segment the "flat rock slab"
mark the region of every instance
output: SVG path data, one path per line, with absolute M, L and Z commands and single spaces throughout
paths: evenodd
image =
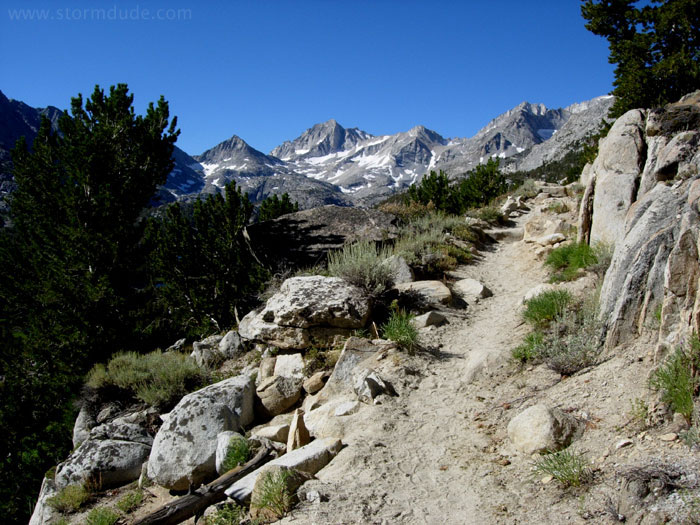
M 247 475 L 235 483 L 225 491 L 226 495 L 240 502 L 247 502 L 250 498 L 256 481 L 262 470 L 266 467 L 278 465 L 296 469 L 307 474 L 314 475 L 329 463 L 338 453 L 342 447 L 342 442 L 336 438 L 327 438 L 316 440 L 302 447 L 284 455 L 270 462 L 260 469 Z
M 490 289 L 480 282 L 474 279 L 468 278 L 457 281 L 453 285 L 453 290 L 456 295 L 468 301 L 472 299 L 472 301 L 491 297 L 493 294 Z
M 425 328 L 431 326 L 439 326 L 445 323 L 447 320 L 446 316 L 438 312 L 431 311 L 414 318 L 410 321 L 413 326 L 417 329 Z
M 429 280 L 431 281 L 419 281 L 408 283 L 403 283 L 396 285 L 396 289 L 402 292 L 412 291 L 421 294 L 429 302 L 435 304 L 450 304 L 452 297 L 452 295 L 449 289 L 440 281 Z

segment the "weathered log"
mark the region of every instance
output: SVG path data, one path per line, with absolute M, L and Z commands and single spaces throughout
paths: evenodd
M 137 521 L 132 525 L 173 525 L 178 524 L 201 512 L 210 506 L 226 499 L 225 490 L 234 483 L 272 459 L 272 451 L 270 447 L 264 446 L 250 461 L 224 474 L 209 484 L 201 487 L 191 494 L 186 495 L 163 506 Z

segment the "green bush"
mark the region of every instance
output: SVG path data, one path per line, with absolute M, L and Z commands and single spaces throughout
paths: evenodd
M 82 506 L 90 500 L 92 496 L 91 492 L 83 485 L 69 485 L 59 491 L 55 496 L 48 498 L 47 504 L 62 513 L 69 513 L 76 512 Z
M 540 294 L 527 301 L 525 310 L 523 314 L 524 319 L 536 327 L 545 327 L 550 324 L 553 320 L 564 313 L 565 309 L 571 302 L 572 298 L 569 292 L 565 290 L 550 290 Z
M 328 254 L 328 271 L 331 276 L 341 277 L 348 282 L 363 289 L 368 293 L 372 295 L 380 294 L 393 286 L 393 275 L 390 267 L 382 262 L 391 256 L 391 250 L 385 247 L 379 249 L 372 241 L 362 241 L 344 246 L 342 250 Z
M 524 198 L 534 198 L 539 192 L 536 185 L 535 180 L 530 178 L 526 178 L 515 190 L 512 194 L 516 197 L 520 196 Z
M 551 280 L 553 282 L 574 280 L 578 275 L 579 269 L 584 269 L 597 263 L 598 259 L 593 249 L 587 243 L 573 243 L 564 245 L 554 249 L 549 255 L 545 261 L 545 265 L 550 266 L 554 271 Z
M 539 358 L 545 362 L 549 368 L 564 375 L 570 375 L 596 363 L 599 356 L 599 346 L 600 323 L 597 317 L 597 309 L 592 305 L 584 305 L 576 311 L 567 311 L 556 317 L 550 332 L 544 339 L 537 349 Z
M 238 525 L 245 520 L 247 512 L 246 509 L 234 503 L 222 505 L 214 514 L 205 517 L 204 521 L 204 525 Z
M 526 335 L 524 342 L 512 350 L 511 354 L 514 359 L 519 362 L 524 363 L 535 360 L 540 357 L 540 348 L 544 341 L 544 337 L 543 332 L 535 331 Z
M 491 224 L 496 224 L 502 222 L 504 217 L 498 208 L 491 206 L 485 206 L 469 212 L 471 213 L 469 214 L 481 220 Z
M 120 498 L 116 504 L 116 507 L 122 512 L 126 514 L 133 512 L 136 509 L 143 503 L 144 499 L 144 492 L 140 489 L 134 490 L 127 493 Z
M 188 356 L 174 352 L 164 353 L 158 350 L 147 354 L 139 354 L 132 352 L 118 354 L 111 359 L 106 366 L 102 364 L 96 365 L 88 375 L 87 386 L 100 391 L 118 390 L 155 407 L 166 408 L 178 401 L 184 395 L 206 384 L 207 372 L 196 364 L 193 359 Z
M 261 222 L 275 219 L 283 215 L 296 212 L 299 210 L 298 202 L 292 203 L 288 193 L 284 193 L 281 198 L 276 195 L 273 195 L 264 199 L 260 204 L 258 211 L 258 222 Z
M 692 419 L 694 407 L 694 396 L 699 383 L 698 374 L 700 370 L 700 343 L 695 335 L 687 349 L 679 348 L 653 373 L 650 379 L 650 387 L 662 391 L 662 400 L 670 405 L 672 411 L 682 414 L 689 423 Z
M 304 359 L 305 365 L 303 371 L 305 378 L 320 370 L 332 370 L 337 362 L 340 355 L 341 349 L 323 348 L 312 347 L 304 353 Z M 362 335 L 358 335 L 358 337 L 365 337 Z
M 236 434 L 230 438 L 226 455 L 222 465 L 223 470 L 226 472 L 246 463 L 250 457 L 251 450 L 248 440 L 244 437 Z
M 87 525 L 114 525 L 119 519 L 119 514 L 112 509 L 105 507 L 97 507 L 90 512 L 87 517 L 86 520 Z
M 393 311 L 389 319 L 381 328 L 383 337 L 396 342 L 403 348 L 412 353 L 418 346 L 418 331 L 411 323 L 413 316 L 405 311 L 397 309 Z
M 565 449 L 561 451 L 543 455 L 534 462 L 533 467 L 533 475 L 550 475 L 566 487 L 572 486 L 578 487 L 590 481 L 592 473 L 588 462 L 582 454 Z

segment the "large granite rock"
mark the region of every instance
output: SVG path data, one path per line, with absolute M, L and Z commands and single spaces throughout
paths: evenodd
M 282 285 L 279 291 L 270 298 L 262 310 L 252 312 L 245 316 L 239 326 L 239 334 L 246 339 L 260 341 L 285 349 L 305 349 L 315 342 L 325 342 L 339 334 L 347 335 L 353 330 L 364 327 L 370 314 L 370 300 L 362 290 L 337 277 L 307 276 L 287 279 Z
M 449 304 L 452 299 L 452 295 L 449 289 L 440 281 L 430 280 L 428 281 L 419 281 L 397 284 L 395 288 L 401 292 L 412 292 L 422 295 L 428 304 L 439 305 Z
M 577 421 L 571 416 L 556 408 L 550 408 L 543 405 L 535 405 L 525 410 L 513 418 L 509 423 L 507 429 L 508 437 L 517 450 L 527 455 L 538 453 L 551 452 L 563 449 L 569 445 L 581 429 Z
M 148 476 L 158 484 L 170 489 L 181 490 L 201 484 L 216 475 L 215 460 L 218 434 L 225 431 L 240 431 L 253 420 L 254 383 L 251 377 L 242 375 L 216 383 L 185 396 L 169 414 L 167 419 L 156 435 L 148 464 Z

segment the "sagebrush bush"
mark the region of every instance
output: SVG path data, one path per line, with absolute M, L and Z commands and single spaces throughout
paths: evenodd
M 523 314 L 524 319 L 535 327 L 545 327 L 551 323 L 554 319 L 563 314 L 567 306 L 571 303 L 572 299 L 571 294 L 565 290 L 550 290 L 541 293 L 527 301 L 525 310 Z
M 342 349 L 322 348 L 313 347 L 304 353 L 304 359 L 305 365 L 303 370 L 305 378 L 320 370 L 332 370 L 337 362 L 341 353 Z M 365 337 L 362 335 L 358 335 L 358 337 Z
M 566 311 L 556 317 L 550 332 L 537 348 L 539 356 L 551 369 L 564 375 L 570 375 L 596 363 L 600 352 L 600 323 L 597 317 L 597 310 L 592 306 L 582 306 L 576 311 Z
M 469 212 L 470 215 L 476 218 L 484 221 L 491 224 L 496 224 L 502 222 L 504 218 L 504 216 L 498 208 L 494 206 L 486 206 Z
M 233 435 L 229 442 L 226 455 L 222 465 L 223 471 L 227 472 L 236 467 L 244 464 L 249 460 L 251 452 L 250 444 L 246 438 L 240 435 Z
M 418 331 L 411 323 L 413 316 L 405 311 L 400 309 L 393 311 L 388 321 L 381 327 L 382 335 L 385 338 L 394 341 L 409 352 L 413 352 L 418 347 Z
M 119 519 L 119 514 L 112 509 L 107 507 L 98 507 L 91 510 L 86 519 L 86 525 L 114 525 Z
M 513 194 L 515 197 L 534 198 L 539 192 L 536 185 L 535 180 L 529 178 L 524 180 L 522 184 L 516 188 Z
M 554 273 L 551 277 L 552 282 L 573 280 L 577 277 L 580 269 L 584 269 L 594 265 L 599 261 L 594 250 L 587 243 L 572 243 L 555 248 L 547 257 L 545 264 L 553 269 Z
M 429 214 L 435 210 L 435 206 L 431 203 L 426 205 L 413 200 L 406 200 L 408 201 L 388 202 L 383 203 L 378 207 L 380 211 L 394 215 L 403 223 L 407 223 L 414 220 Z
M 79 485 L 69 485 L 60 490 L 56 495 L 47 499 L 47 504 L 62 513 L 71 513 L 76 511 L 91 499 L 92 495 L 91 491 L 80 483 Z
M 166 408 L 170 406 L 186 394 L 206 384 L 208 377 L 207 371 L 197 365 L 191 357 L 175 352 L 162 352 L 158 350 L 147 354 L 138 354 L 134 352 L 128 352 L 115 355 L 106 365 L 100 364 L 95 365 L 88 375 L 86 385 L 98 391 L 107 391 L 116 389 L 122 392 L 155 407 Z
M 694 411 L 694 396 L 699 383 L 700 363 L 700 343 L 695 335 L 686 348 L 679 347 L 652 375 L 649 382 L 651 387 L 662 392 L 662 400 L 670 405 L 672 410 L 681 414 L 690 422 Z
M 535 460 L 533 464 L 533 471 L 534 475 L 550 475 L 566 487 L 572 486 L 577 488 L 590 480 L 592 474 L 588 460 L 580 453 L 572 451 L 567 448 L 562 451 L 546 454 Z
M 393 286 L 393 276 L 391 268 L 387 265 L 382 263 L 392 255 L 391 249 L 384 247 L 378 248 L 372 241 L 361 241 L 344 246 L 341 250 L 329 253 L 328 258 L 328 271 L 331 276 L 341 277 L 348 282 L 361 288 L 371 295 L 378 295 Z

